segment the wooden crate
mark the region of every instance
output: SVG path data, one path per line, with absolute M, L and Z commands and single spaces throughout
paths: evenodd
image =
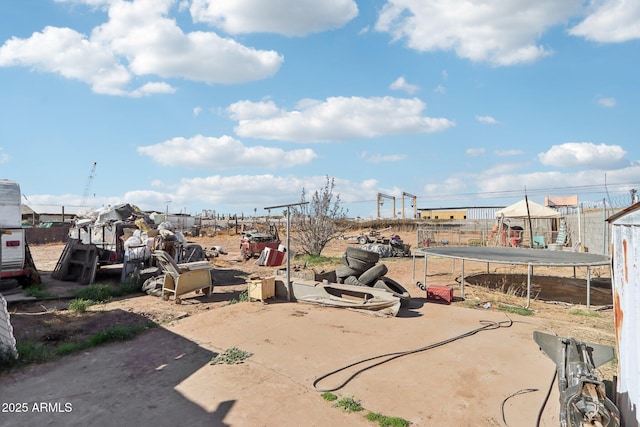
M 252 278 L 247 281 L 248 287 L 248 297 L 249 301 L 257 300 L 264 301 L 264 300 L 275 296 L 275 276 L 263 278 L 258 277 L 256 278 Z

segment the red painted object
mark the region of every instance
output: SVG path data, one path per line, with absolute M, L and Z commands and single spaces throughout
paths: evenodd
M 453 300 L 453 287 L 449 286 L 436 285 L 432 285 L 427 287 L 427 300 L 429 301 L 446 304 L 450 304 Z

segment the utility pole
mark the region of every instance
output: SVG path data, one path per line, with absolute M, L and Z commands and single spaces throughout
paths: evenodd
M 396 206 L 395 197 L 381 193 L 378 193 L 377 198 L 377 219 L 381 219 L 380 212 L 380 206 L 384 203 L 382 199 L 383 198 L 387 198 L 392 200 L 393 202 L 393 218 L 396 218 Z
M 414 220 L 417 216 L 417 197 L 414 195 L 404 192 L 402 194 L 402 219 L 405 219 L 405 197 L 408 197 L 412 199 L 412 206 L 414 211 L 413 216 Z

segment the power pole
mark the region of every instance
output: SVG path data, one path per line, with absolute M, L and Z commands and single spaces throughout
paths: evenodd
M 393 218 L 396 218 L 396 208 L 395 197 L 381 193 L 378 193 L 377 198 L 377 219 L 381 219 L 380 212 L 380 206 L 384 204 L 383 203 L 382 198 L 387 198 L 392 200 L 393 202 Z

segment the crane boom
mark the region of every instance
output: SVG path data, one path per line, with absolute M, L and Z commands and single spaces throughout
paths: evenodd
M 80 205 L 84 205 L 89 194 L 92 182 L 94 178 L 97 165 L 97 162 L 93 162 L 85 187 L 82 197 Z

